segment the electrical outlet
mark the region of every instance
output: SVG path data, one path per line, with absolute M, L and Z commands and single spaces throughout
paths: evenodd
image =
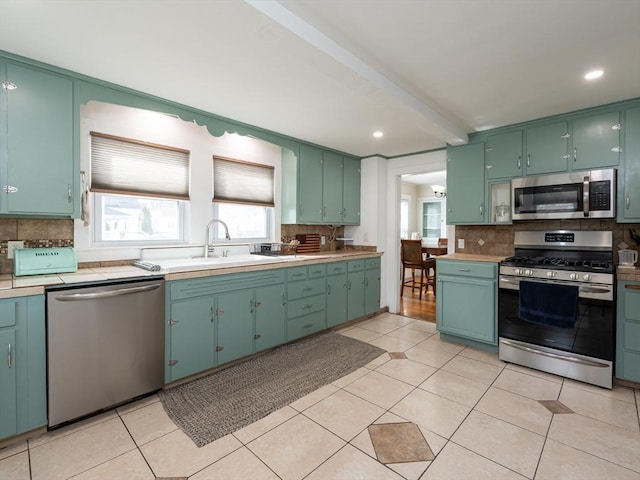
M 14 250 L 24 248 L 24 241 L 8 241 L 7 244 L 7 258 L 9 259 L 13 259 L 14 257 Z
M 460 249 L 464 249 L 465 247 L 465 240 L 463 239 L 458 239 L 458 248 Z
M 320 239 L 321 241 L 321 245 L 325 245 L 326 243 L 326 236 L 324 235 L 322 235 Z

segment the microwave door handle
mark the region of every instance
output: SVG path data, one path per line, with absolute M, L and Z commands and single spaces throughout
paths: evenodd
M 584 217 L 589 217 L 589 176 L 585 176 L 583 180 L 583 211 Z

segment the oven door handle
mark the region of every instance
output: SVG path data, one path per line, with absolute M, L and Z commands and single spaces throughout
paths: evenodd
M 609 365 L 595 361 L 574 357 L 574 356 L 558 354 L 535 349 L 510 340 L 501 339 L 500 342 L 506 346 L 532 353 L 556 359 L 559 359 L 574 363 L 595 367 L 604 368 L 609 368 Z

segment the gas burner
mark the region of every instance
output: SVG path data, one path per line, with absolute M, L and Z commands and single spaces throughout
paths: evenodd
M 506 259 L 501 262 L 501 265 L 516 267 L 553 269 L 560 270 L 569 270 L 581 272 L 594 272 L 613 273 L 613 263 L 609 260 L 582 258 L 561 257 L 551 256 L 526 256 L 518 255 Z

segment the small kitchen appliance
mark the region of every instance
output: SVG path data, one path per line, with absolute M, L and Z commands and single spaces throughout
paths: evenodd
M 73 248 L 69 247 L 59 247 L 55 248 L 32 248 L 18 249 L 14 250 L 14 275 L 18 276 L 46 274 L 68 273 L 77 271 L 77 260 Z
M 638 259 L 638 252 L 634 250 L 628 249 L 622 249 L 618 251 L 619 257 L 619 266 L 621 267 L 634 268 L 635 264 Z

